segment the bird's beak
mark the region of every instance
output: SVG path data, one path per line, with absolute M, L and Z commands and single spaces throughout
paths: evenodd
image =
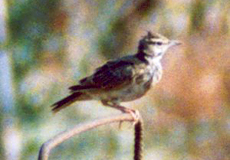
M 170 48 L 172 46 L 181 45 L 182 43 L 180 41 L 176 40 L 171 40 L 169 46 L 170 44 Z

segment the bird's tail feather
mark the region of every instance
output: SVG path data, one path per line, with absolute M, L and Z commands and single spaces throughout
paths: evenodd
M 50 107 L 52 107 L 52 111 L 55 113 L 56 113 L 62 109 L 63 109 L 68 106 L 75 102 L 76 100 L 80 99 L 82 98 L 80 98 L 83 93 L 81 92 L 74 92 L 76 93 L 72 93 L 72 94 L 57 102 Z

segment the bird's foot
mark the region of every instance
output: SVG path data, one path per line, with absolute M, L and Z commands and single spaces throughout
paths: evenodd
M 112 103 L 112 104 L 107 101 L 102 101 L 102 103 L 106 106 L 107 106 L 120 110 L 122 113 L 126 113 L 131 114 L 132 118 L 133 116 L 133 125 L 136 125 L 139 121 L 141 117 L 140 118 L 140 114 L 138 110 L 136 110 L 124 107 L 118 104 L 116 104 Z M 122 120 L 119 124 L 119 128 L 121 128 Z
M 138 110 L 136 110 L 124 107 L 120 106 L 120 109 L 122 113 L 126 113 L 130 114 L 133 118 L 133 126 L 134 126 L 139 122 L 140 118 L 140 114 Z M 119 126 L 120 129 L 121 127 L 121 126 L 123 122 L 124 121 L 120 121 Z
M 131 108 L 126 108 L 124 112 L 122 113 L 127 113 L 131 114 L 131 115 L 133 118 L 133 124 L 134 126 L 139 122 L 140 118 L 140 114 L 138 110 L 130 109 Z

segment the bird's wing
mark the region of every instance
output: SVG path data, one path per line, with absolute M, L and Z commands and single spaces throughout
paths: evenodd
M 119 61 L 110 61 L 108 62 L 104 65 L 96 69 L 95 73 L 92 76 L 84 78 L 85 79 L 80 80 L 80 84 L 75 86 L 70 87 L 70 90 L 74 92 L 74 91 L 79 90 L 92 89 L 96 88 L 105 89 L 114 89 L 119 88 L 131 83 L 134 75 L 133 68 L 134 63 L 133 63 L 129 61 L 121 60 L 117 60 Z

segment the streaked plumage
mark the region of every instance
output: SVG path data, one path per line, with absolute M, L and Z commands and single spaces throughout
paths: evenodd
M 71 93 L 69 96 L 54 104 L 52 110 L 56 112 L 68 106 L 76 101 L 87 100 L 100 100 L 105 105 L 116 108 L 125 112 L 130 110 L 120 106 L 120 102 L 131 101 L 137 99 L 141 97 L 151 88 L 152 84 L 156 83 L 161 79 L 162 73 L 162 69 L 160 60 L 168 48 L 171 46 L 179 44 L 179 41 L 171 41 L 161 35 L 148 32 L 148 34 L 140 40 L 137 54 L 133 55 L 126 56 L 115 60 L 109 61 L 105 64 L 97 69 L 92 75 L 87 77 L 80 80 L 78 85 L 73 86 L 69 88 Z

